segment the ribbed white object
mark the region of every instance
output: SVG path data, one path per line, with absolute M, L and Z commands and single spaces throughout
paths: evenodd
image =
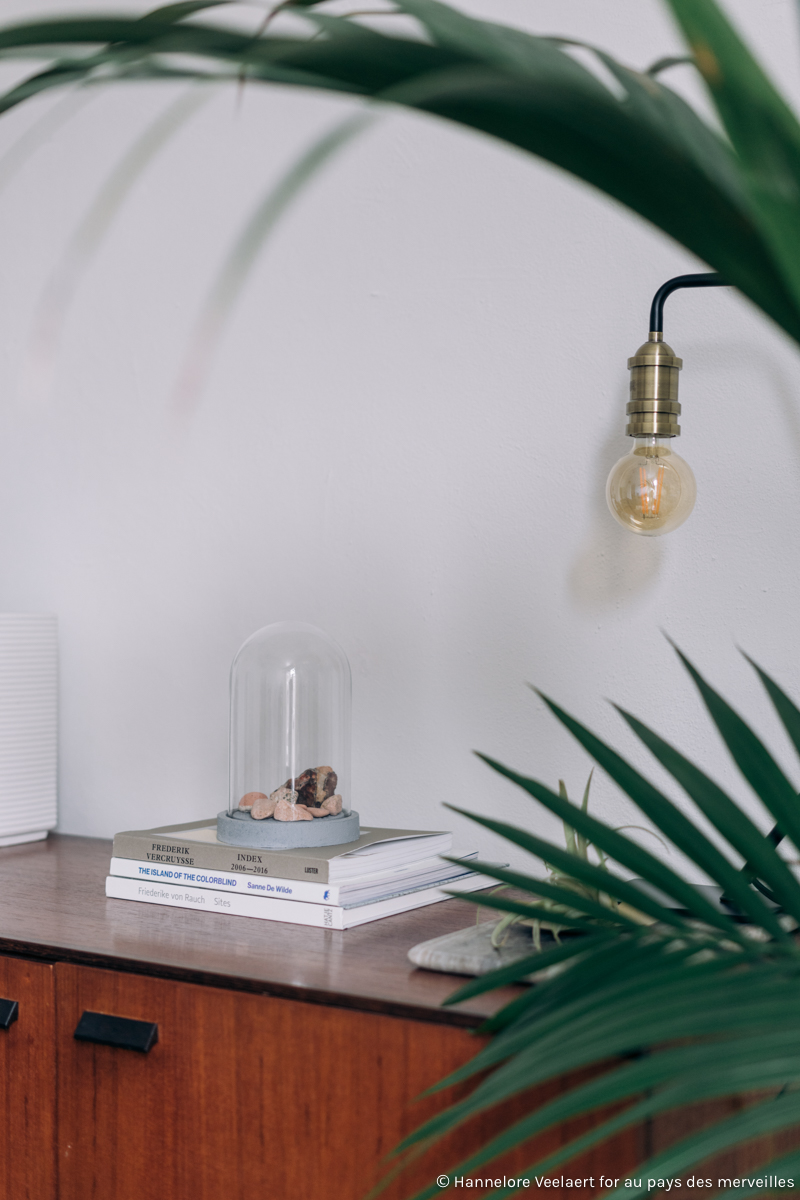
M 56 615 L 47 613 L 0 613 L 0 847 L 43 839 L 57 823 L 57 694 L 58 672 Z

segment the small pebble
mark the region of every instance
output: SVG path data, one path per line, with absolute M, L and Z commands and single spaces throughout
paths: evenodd
M 335 794 L 324 800 L 321 806 L 321 810 L 334 815 L 342 812 L 343 802 L 342 795 Z
M 250 814 L 252 819 L 258 820 L 262 820 L 272 816 L 277 804 L 277 800 L 272 797 L 268 797 L 265 795 L 260 795 L 253 805 Z
M 269 799 L 274 800 L 276 804 L 283 800 L 294 804 L 298 798 L 297 793 L 291 790 L 288 785 L 283 785 L 271 793 Z
M 281 799 L 276 805 L 273 815 L 276 820 L 285 821 L 312 820 L 310 811 L 304 806 L 300 804 L 291 804 L 287 799 Z
M 266 795 L 260 792 L 254 791 L 248 793 L 242 797 L 237 808 L 244 811 L 250 811 L 257 800 L 262 799 L 267 799 Z
M 330 766 L 321 766 L 316 769 L 316 782 L 315 803 L 319 806 L 323 805 L 324 801 L 332 797 L 335 793 L 338 780 L 336 772 Z

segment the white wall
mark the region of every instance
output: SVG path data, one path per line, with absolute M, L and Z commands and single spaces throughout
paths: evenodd
M 568 176 L 492 141 L 422 117 L 391 113 L 329 166 L 290 211 L 260 258 L 213 362 L 202 400 L 189 421 L 175 418 L 172 387 L 199 307 L 246 214 L 297 153 L 350 108 L 349 102 L 273 88 L 220 93 L 177 135 L 138 181 L 80 280 L 69 307 L 49 391 L 30 389 L 30 340 L 43 295 L 98 191 L 128 147 L 177 94 L 169 88 L 131 85 L 101 92 L 30 157 L 0 195 L 0 609 L 57 611 L 62 647 L 60 830 L 89 836 L 215 814 L 226 802 L 228 668 L 240 642 L 263 624 L 292 617 L 317 623 L 339 639 L 354 667 L 354 799 L 366 822 L 434 828 L 452 824 L 443 800 L 561 836 L 554 821 L 470 755 L 474 747 L 579 795 L 590 762 L 525 687 L 530 680 L 650 768 L 605 698 L 629 705 L 747 801 L 749 797 L 660 630 L 665 628 L 768 739 L 799 782 L 800 772 L 737 645 L 745 648 L 800 697 L 800 633 L 797 620 L 800 423 L 796 349 L 746 302 L 729 291 L 677 294 L 667 305 L 667 338 L 684 358 L 682 452 L 696 470 L 699 497 L 691 522 L 666 539 L 638 539 L 617 528 L 606 511 L 602 488 L 611 463 L 625 451 L 626 360 L 646 335 L 650 295 L 670 275 L 703 267 L 677 245 Z M 648 0 L 473 0 L 468 9 L 544 32 L 585 37 L 640 67 L 681 46 L 662 4 Z M 791 0 L 740 0 L 729 6 L 785 87 L 798 91 L 796 12 Z M 47 98 L 0 119 L 2 154 L 53 104 Z M 593 809 L 617 824 L 635 818 L 607 780 L 596 780 Z M 55 7 L 53 0 L 1 0 L 0 20 Z M 499 856 L 502 844 L 456 821 L 461 841 Z

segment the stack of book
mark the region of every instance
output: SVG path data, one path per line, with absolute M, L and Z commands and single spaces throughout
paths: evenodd
M 497 885 L 494 881 L 465 867 L 443 862 L 439 856 L 451 852 L 451 833 L 371 828 L 362 828 L 358 841 L 344 845 L 304 849 L 268 850 L 234 847 L 217 842 L 216 819 L 116 834 L 106 890 L 106 897 L 342 930 L 449 898 L 446 891 L 470 892 Z

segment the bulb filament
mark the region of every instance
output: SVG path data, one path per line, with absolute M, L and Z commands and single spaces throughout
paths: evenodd
M 661 500 L 664 471 L 663 465 L 658 468 L 654 485 L 648 480 L 646 467 L 640 466 L 639 470 L 640 482 L 640 497 L 643 517 L 658 517 Z

